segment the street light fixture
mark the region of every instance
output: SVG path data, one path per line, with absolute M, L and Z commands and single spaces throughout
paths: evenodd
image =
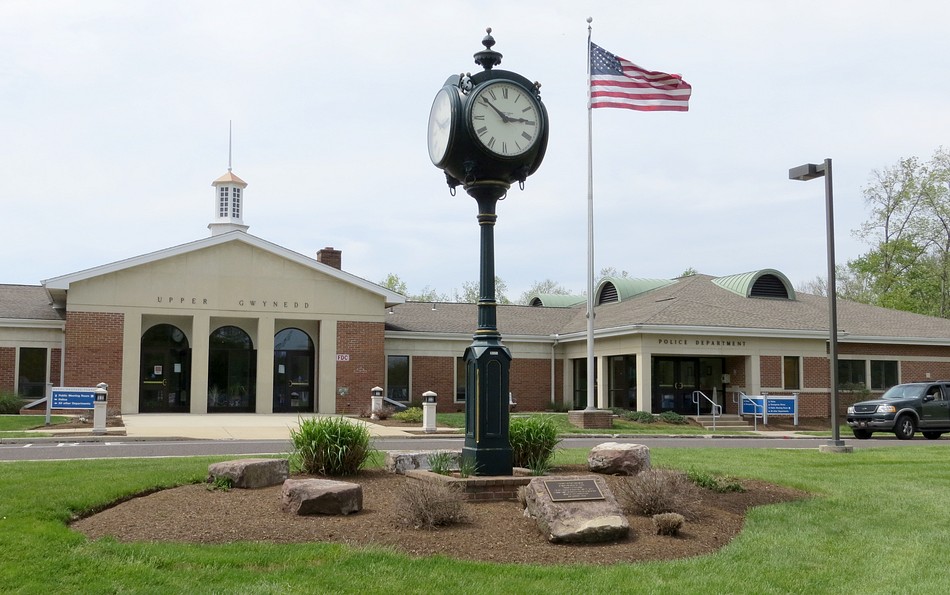
M 833 448 L 843 447 L 845 443 L 841 440 L 838 419 L 838 363 L 835 262 L 832 167 L 832 159 L 825 159 L 823 164 L 806 164 L 789 169 L 789 179 L 793 180 L 806 181 L 821 177 L 825 177 L 826 213 L 827 245 L 827 264 L 828 268 L 827 283 L 829 318 L 830 388 L 832 439 L 829 444 Z

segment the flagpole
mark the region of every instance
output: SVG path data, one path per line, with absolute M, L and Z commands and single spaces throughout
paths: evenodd
M 594 264 L 593 215 L 592 130 L 591 79 L 591 44 L 592 18 L 588 17 L 587 63 L 588 117 L 588 182 L 587 237 L 587 405 L 586 410 L 596 410 L 596 405 L 594 339 Z

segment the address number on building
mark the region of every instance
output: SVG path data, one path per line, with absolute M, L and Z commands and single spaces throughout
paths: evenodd
M 337 354 L 336 358 L 338 362 L 346 362 L 350 361 L 350 355 L 348 354 Z

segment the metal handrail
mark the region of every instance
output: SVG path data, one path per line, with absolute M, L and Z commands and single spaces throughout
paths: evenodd
M 741 395 L 741 402 L 747 402 L 752 406 L 753 412 L 753 421 L 754 431 L 757 431 L 757 421 L 761 415 L 764 419 L 765 407 L 765 401 L 763 401 L 763 405 L 759 405 L 750 397 L 749 397 L 739 390 L 737 395 Z M 738 404 L 737 396 L 734 392 L 733 401 Z M 742 411 L 741 406 L 738 410 Z M 762 409 L 761 413 L 757 410 Z
M 700 409 L 702 400 L 698 397 L 701 397 L 710 403 L 713 421 L 713 431 L 716 431 L 716 420 L 722 413 L 722 406 L 717 403 L 699 390 L 694 390 L 692 396 L 692 402 L 697 405 L 697 416 L 701 415 Z

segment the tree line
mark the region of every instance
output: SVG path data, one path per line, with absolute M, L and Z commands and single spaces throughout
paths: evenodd
M 941 147 L 926 162 L 916 157 L 902 158 L 894 165 L 872 172 L 868 185 L 862 189 L 868 212 L 868 219 L 852 233 L 867 244 L 868 251 L 845 264 L 836 266 L 836 289 L 839 298 L 894 309 L 941 317 L 950 317 L 950 152 Z M 800 286 L 804 292 L 826 295 L 827 280 L 820 276 Z

